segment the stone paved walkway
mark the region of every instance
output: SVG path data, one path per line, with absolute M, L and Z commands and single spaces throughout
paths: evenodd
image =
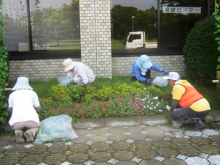
M 82 164 L 91 165 L 108 165 L 112 164 L 125 165 L 182 165 L 186 164 L 191 165 L 220 165 L 220 129 L 204 129 L 200 131 L 185 131 L 183 128 L 179 129 L 175 129 L 165 124 L 161 125 L 146 125 L 130 126 L 91 128 L 80 128 L 74 129 L 79 138 L 70 141 L 50 142 L 38 144 L 34 143 L 30 144 L 31 143 L 15 144 L 15 137 L 4 137 L 0 138 L 0 165 L 33 165 L 31 164 L 40 165 L 84 165 Z

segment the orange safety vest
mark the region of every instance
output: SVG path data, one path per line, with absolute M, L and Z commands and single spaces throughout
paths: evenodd
M 180 84 L 176 84 L 178 85 L 182 85 L 186 89 L 185 94 L 181 97 L 179 101 L 179 105 L 184 108 L 184 107 L 188 107 L 189 106 L 195 102 L 205 97 L 202 96 L 204 95 L 202 95 L 192 86 Z

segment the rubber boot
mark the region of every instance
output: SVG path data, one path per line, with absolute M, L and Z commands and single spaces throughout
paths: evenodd
M 199 129 L 204 127 L 205 125 L 201 119 L 199 118 L 193 118 L 194 121 L 195 119 L 196 124 L 195 125 L 195 129 L 194 127 L 195 131 L 199 130 Z
M 190 130 L 195 131 L 199 130 L 199 129 L 204 127 L 205 125 L 201 119 L 199 118 L 192 118 L 184 117 L 186 118 L 182 119 L 182 122 L 186 124 L 194 124 L 194 128 L 190 128 Z

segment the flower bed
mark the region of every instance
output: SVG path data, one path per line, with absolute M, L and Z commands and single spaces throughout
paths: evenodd
M 75 122 L 77 119 L 94 118 L 106 117 L 119 116 L 136 116 L 157 114 L 162 113 L 165 108 L 165 102 L 152 99 L 155 96 L 162 95 L 161 90 L 153 86 L 149 86 L 145 87 L 145 85 L 136 81 L 129 85 L 125 83 L 121 84 L 117 84 L 110 87 L 103 86 L 100 90 L 97 90 L 93 87 L 83 87 L 74 85 L 69 87 L 58 85 L 53 86 L 50 91 L 50 97 L 40 100 L 41 102 L 42 111 L 39 115 L 41 120 L 52 116 L 64 114 L 71 116 Z

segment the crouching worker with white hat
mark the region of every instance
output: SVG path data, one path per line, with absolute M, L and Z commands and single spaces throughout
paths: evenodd
M 15 85 L 12 89 L 13 92 L 9 95 L 8 104 L 8 112 L 11 113 L 11 117 L 9 121 L 9 124 L 13 127 L 15 131 L 16 141 L 18 143 L 27 142 L 33 142 L 35 136 L 39 129 L 40 125 L 39 116 L 37 112 L 40 112 L 41 108 L 37 94 L 35 93 L 29 84 L 29 82 L 28 78 L 24 77 L 18 77 Z
M 190 130 L 198 130 L 204 127 L 205 125 L 204 123 L 206 120 L 205 116 L 209 113 L 210 109 L 211 109 L 208 101 L 186 80 L 182 80 L 177 72 L 170 72 L 168 76 L 163 77 L 164 79 L 168 79 L 169 85 L 174 88 L 171 94 L 157 97 L 154 99 L 167 99 L 172 98 L 172 103 L 171 107 L 167 106 L 167 109 L 172 112 L 170 116 L 172 120 L 172 125 L 177 128 L 181 126 L 181 123 L 188 124 L 193 124 L 194 128 Z M 180 109 L 175 109 L 178 108 Z
M 64 70 L 65 72 L 69 72 L 67 71 L 71 72 L 67 74 L 67 78 L 68 76 L 74 84 L 75 83 L 80 86 L 83 86 L 87 84 L 88 83 L 93 83 L 95 80 L 95 76 L 93 72 L 88 66 L 81 62 L 77 62 L 71 61 L 73 60 L 69 58 L 65 60 L 64 59 L 63 66 L 65 67 Z

